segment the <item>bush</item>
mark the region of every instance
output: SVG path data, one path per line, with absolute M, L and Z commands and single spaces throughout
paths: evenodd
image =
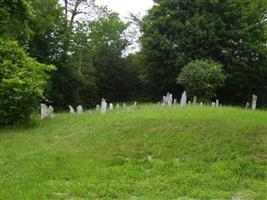
M 22 48 L 20 48 L 16 42 L 4 39 L 0 39 L 0 124 L 13 124 L 18 123 L 25 122 L 29 121 L 32 114 L 35 110 L 37 104 L 39 100 L 43 97 L 43 93 L 45 85 L 49 77 L 46 72 L 50 71 L 55 69 L 55 67 L 50 65 L 49 66 L 39 63 L 27 55 Z
M 203 100 L 208 101 L 215 96 L 215 92 L 217 88 L 223 86 L 226 77 L 223 72 L 222 67 L 223 66 L 211 60 L 194 60 L 183 68 L 177 79 L 177 83 L 183 85 L 190 96 L 196 96 L 200 99 Z

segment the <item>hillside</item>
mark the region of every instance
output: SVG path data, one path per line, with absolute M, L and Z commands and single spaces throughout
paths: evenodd
M 267 199 L 267 112 L 261 111 L 250 111 L 227 107 L 223 108 L 197 107 L 192 106 L 184 109 L 178 107 L 163 107 L 155 105 L 147 105 L 132 109 L 126 109 L 114 110 L 103 116 L 98 113 L 91 115 L 86 113 L 81 117 L 69 114 L 57 114 L 54 119 L 41 120 L 37 119 L 31 127 L 25 128 L 1 128 L 0 133 L 0 199 Z

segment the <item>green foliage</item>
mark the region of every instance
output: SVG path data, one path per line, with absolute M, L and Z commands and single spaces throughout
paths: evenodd
M 43 97 L 43 93 L 45 85 L 48 79 L 48 76 L 46 72 L 53 70 L 55 68 L 52 66 L 48 66 L 37 62 L 26 54 L 23 49 L 20 48 L 17 43 L 9 40 L 0 39 L 0 124 L 14 124 L 20 122 L 25 122 L 29 121 L 32 113 L 34 112 L 39 99 Z
M 124 34 L 128 25 L 120 20 L 118 14 L 112 13 L 107 13 L 107 14 L 91 22 L 78 23 L 74 31 L 72 38 L 71 51 L 73 52 L 71 58 L 70 64 L 77 73 L 79 80 L 83 83 L 76 89 L 76 96 L 78 97 L 78 101 L 86 104 L 93 105 L 102 97 L 107 99 L 110 101 L 121 101 L 129 98 L 137 88 L 138 81 L 137 72 L 129 66 L 135 61 L 123 57 L 123 52 L 128 44 L 128 40 Z
M 32 11 L 34 15 L 31 19 L 30 27 L 33 33 L 31 38 L 28 44 L 28 51 L 31 57 L 36 58 L 38 62 L 48 64 L 52 64 L 56 65 L 60 67 L 66 60 L 64 45 L 64 40 L 65 42 L 67 32 L 66 31 L 67 21 L 64 17 L 63 10 L 59 5 L 58 0 L 45 0 L 47 1 L 39 0 L 31 0 L 31 6 L 33 11 Z
M 10 38 L 18 41 L 20 45 L 26 45 L 28 41 L 30 38 L 31 33 L 32 33 L 29 27 L 29 23 L 32 16 L 32 9 L 30 5 L 29 0 L 1 0 L 0 3 L 0 36 Z
M 143 66 L 145 70 L 145 75 L 150 83 L 154 95 L 161 95 L 167 91 L 174 92 L 179 91 L 180 88 L 176 85 L 176 77 L 180 72 L 183 66 L 192 61 L 198 59 L 206 58 L 222 64 L 224 70 L 229 76 L 228 80 L 220 92 L 220 99 L 225 102 L 238 103 L 246 101 L 254 93 L 258 95 L 260 99 L 267 98 L 266 78 L 267 68 L 267 50 L 266 46 L 267 38 L 265 33 L 267 4 L 265 0 L 226 0 L 222 1 L 214 0 L 191 0 L 187 1 L 181 0 L 157 0 L 155 5 L 149 12 L 141 24 L 143 35 L 141 39 L 143 59 Z
M 225 78 L 226 78 L 222 70 L 222 65 L 218 64 L 213 61 L 209 60 L 196 60 L 191 62 L 184 67 L 183 68 L 177 79 L 177 83 L 183 85 L 190 96 L 196 96 L 200 99 L 208 101 L 216 95 L 215 92 L 218 87 L 222 87 L 224 84 Z
M 134 199 L 151 200 L 173 199 L 188 200 L 192 199 L 205 200 L 217 199 L 224 200 L 236 199 L 249 200 L 266 200 L 267 194 L 267 162 L 266 158 L 267 144 L 267 112 L 257 111 L 251 111 L 229 107 L 212 108 L 208 107 L 190 106 L 185 109 L 178 107 L 163 107 L 155 105 L 138 106 L 137 110 L 122 109 L 110 111 L 104 116 L 99 113 L 89 116 L 88 114 L 78 117 L 74 115 L 59 113 L 56 118 L 43 121 L 38 118 L 35 122 L 34 126 L 26 129 L 18 128 L 0 129 L 0 195 L 2 199 L 97 199 L 101 200 L 112 199 Z M 148 159 L 149 155 L 153 159 Z

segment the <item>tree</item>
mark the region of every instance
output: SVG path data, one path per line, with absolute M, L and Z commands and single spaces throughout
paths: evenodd
M 30 4 L 28 0 L 1 0 L 0 3 L 0 33 L 1 37 L 4 37 L 12 39 L 18 41 L 20 45 L 26 45 L 31 35 L 31 31 L 29 27 L 29 23 L 32 16 L 32 10 L 30 6 Z
M 213 61 L 209 60 L 196 60 L 191 62 L 183 68 L 177 79 L 177 83 L 178 83 L 184 86 L 186 90 L 190 97 L 196 96 L 200 99 L 206 101 L 210 101 L 211 99 L 212 98 L 216 96 L 215 92 L 218 87 L 223 87 L 224 83 L 226 77 L 223 72 L 222 69 L 222 65 L 218 64 Z
M 124 33 L 128 25 L 120 20 L 118 14 L 112 13 L 94 22 L 90 23 L 89 45 L 92 57 L 92 63 L 96 70 L 96 81 L 99 91 L 98 93 L 100 97 L 103 97 L 113 101 L 120 101 L 127 97 L 127 89 L 125 88 L 127 80 L 125 79 L 127 72 L 126 68 L 124 68 L 124 62 L 122 56 L 124 50 L 128 44 L 128 41 L 126 37 L 124 37 Z
M 16 42 L 5 39 L 0 39 L 0 124 L 12 124 L 26 122 L 30 121 L 31 114 L 35 111 L 37 104 L 42 97 L 43 99 L 43 92 L 48 78 L 47 72 L 55 69 L 54 66 L 48 66 L 37 62 L 33 59 L 28 56 L 22 48 L 20 48 Z
M 264 29 L 267 4 L 265 0 L 220 0 L 216 1 L 212 0 L 191 0 L 187 1 L 179 0 L 175 1 L 169 0 L 157 0 L 155 5 L 149 12 L 141 24 L 141 28 L 143 35 L 141 39 L 143 59 L 144 74 L 149 81 L 154 95 L 159 96 L 167 91 L 176 92 L 180 90 L 180 86 L 176 86 L 176 77 L 180 72 L 183 66 L 192 61 L 198 59 L 206 58 L 222 64 L 225 72 L 229 75 L 226 83 L 219 93 L 221 100 L 227 102 L 238 103 L 246 101 L 249 96 L 253 93 L 258 94 L 262 100 L 266 91 L 266 75 L 267 71 L 266 66 L 267 57 L 266 50 L 266 35 Z

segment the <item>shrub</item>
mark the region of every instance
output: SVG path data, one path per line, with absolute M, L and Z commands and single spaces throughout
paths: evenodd
M 27 55 L 22 48 L 20 48 L 16 42 L 4 39 L 0 39 L 0 124 L 13 124 L 18 123 L 25 122 L 29 121 L 32 114 L 35 110 L 37 104 L 39 100 L 43 97 L 43 93 L 45 85 L 49 77 L 47 72 L 55 69 L 55 67 L 50 65 L 49 66 L 39 63 Z
M 217 88 L 223 86 L 226 77 L 223 72 L 222 67 L 223 66 L 211 60 L 194 60 L 183 68 L 177 79 L 177 83 L 183 85 L 190 96 L 196 96 L 200 99 L 208 101 L 215 96 L 215 92 Z

